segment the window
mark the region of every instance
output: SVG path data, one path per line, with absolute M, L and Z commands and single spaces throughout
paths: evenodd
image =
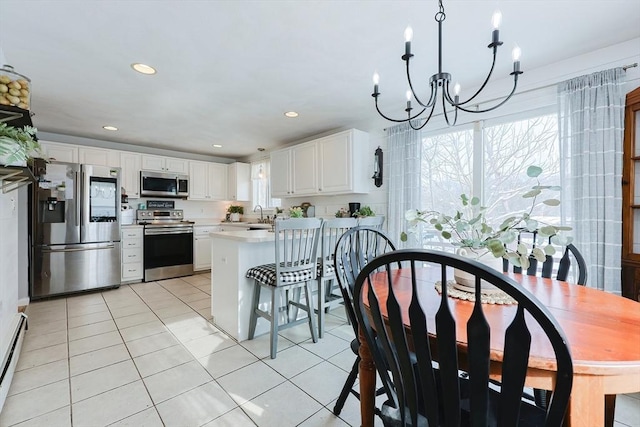
M 262 206 L 263 209 L 272 209 L 281 206 L 281 200 L 271 198 L 269 173 L 270 171 L 270 161 L 266 159 L 250 163 L 251 164 L 252 191 L 253 199 L 253 204 Z
M 509 214 L 530 209 L 532 199 L 522 199 L 522 194 L 534 184 L 526 173 L 527 167 L 534 164 L 543 168 L 542 180 L 544 185 L 560 186 L 560 169 L 557 118 L 555 114 L 532 116 L 511 121 L 476 123 L 474 128 L 457 128 L 454 132 L 426 135 L 422 141 L 423 155 L 421 175 L 422 185 L 422 209 L 453 213 L 460 205 L 459 198 L 461 194 L 474 195 L 481 199 L 481 204 L 487 207 L 487 217 L 494 219 L 497 225 Z M 534 216 L 542 221 L 553 224 L 560 224 L 560 208 L 536 205 Z M 449 242 L 441 238 L 437 231 L 423 230 L 424 247 L 443 250 L 451 247 Z

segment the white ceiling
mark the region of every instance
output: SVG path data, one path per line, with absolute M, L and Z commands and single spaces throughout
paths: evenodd
M 381 74 L 382 104 L 401 107 L 406 84 L 401 56 L 404 52 L 403 28 L 409 23 L 414 29 L 415 83 L 422 88 L 436 67 L 437 27 L 432 17 L 437 10 L 437 1 L 300 1 L 136 1 L 0 0 L 0 44 L 10 65 L 32 79 L 32 108 L 34 125 L 45 131 L 173 150 L 227 157 L 242 157 L 256 153 L 258 146 L 269 149 L 331 130 L 354 127 L 366 130 L 380 129 L 388 125 L 373 109 L 371 76 L 375 69 Z M 640 0 L 567 1 L 517 0 L 467 1 L 445 0 L 444 67 L 465 88 L 478 87 L 490 64 L 491 14 L 498 7 L 503 13 L 500 37 L 505 44 L 499 52 L 495 77 L 506 76 L 511 70 L 510 50 L 516 42 L 523 51 L 522 68 L 526 71 L 640 36 Z M 143 76 L 129 67 L 136 61 L 157 67 L 156 76 Z M 284 118 L 283 113 L 293 109 L 301 114 L 297 119 Z M 118 126 L 118 132 L 103 131 L 102 125 Z M 214 149 L 211 144 L 221 144 L 224 148 Z

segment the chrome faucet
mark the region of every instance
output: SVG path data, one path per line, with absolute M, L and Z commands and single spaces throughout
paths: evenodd
M 257 212 L 256 211 L 259 207 L 260 211 L 260 223 L 262 223 L 264 222 L 263 215 L 263 209 L 261 205 L 256 205 L 253 210 L 253 212 Z

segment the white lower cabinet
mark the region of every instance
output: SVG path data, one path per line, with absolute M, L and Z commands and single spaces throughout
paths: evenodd
M 139 281 L 143 280 L 143 226 L 139 225 L 122 226 L 121 236 L 122 258 L 121 283 L 127 283 Z
M 222 231 L 220 226 L 194 226 L 194 271 L 209 270 L 211 267 L 211 240 L 209 233 L 218 231 Z

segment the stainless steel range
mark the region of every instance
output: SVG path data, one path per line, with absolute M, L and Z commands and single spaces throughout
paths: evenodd
M 145 282 L 189 275 L 193 274 L 193 222 L 184 220 L 183 211 L 178 209 L 149 209 L 137 211 L 137 223 L 144 226 L 144 278 Z

